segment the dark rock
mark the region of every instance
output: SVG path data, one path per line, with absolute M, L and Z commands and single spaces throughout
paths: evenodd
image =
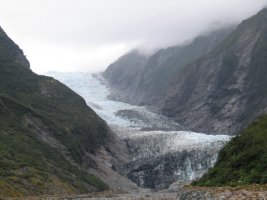
M 110 76 L 106 76 L 107 71 L 113 71 L 110 66 L 104 74 L 104 75 L 114 89 L 114 93 L 125 101 L 135 104 L 153 106 L 165 115 L 174 119 L 181 125 L 194 131 L 212 134 L 216 133 L 221 134 L 236 134 L 248 124 L 267 111 L 267 81 L 266 77 L 267 73 L 266 67 L 267 63 L 267 9 L 264 9 L 256 15 L 244 21 L 234 30 L 226 30 L 213 33 L 208 36 L 198 38 L 188 45 L 163 49 L 152 55 L 141 65 L 138 73 L 125 68 L 123 63 L 115 62 L 116 68 L 121 70 L 116 75 L 124 77 L 123 69 L 128 71 L 127 77 L 131 76 L 131 81 L 127 82 L 123 81 L 113 84 Z

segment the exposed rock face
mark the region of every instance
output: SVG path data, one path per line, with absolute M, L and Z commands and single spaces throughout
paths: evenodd
M 240 129 L 248 124 L 257 117 L 266 111 L 267 102 L 266 100 L 267 96 L 265 84 L 267 80 L 266 77 L 267 72 L 266 68 L 267 64 L 267 39 L 266 35 L 267 31 L 267 9 L 265 9 L 257 15 L 241 23 L 236 30 L 231 33 L 212 53 L 198 60 L 192 64 L 186 67 L 178 73 L 168 93 L 168 97 L 162 103 L 162 111 L 167 115 L 175 118 L 183 124 L 193 129 L 207 133 L 225 133 L 236 134 Z
M 227 29 L 210 33 L 204 36 L 200 36 L 190 43 L 183 46 L 175 46 L 160 50 L 150 56 L 145 56 L 137 51 L 133 51 L 123 56 L 117 61 L 109 66 L 103 75 L 114 90 L 113 98 L 118 98 L 121 100 L 140 105 L 144 104 L 147 105 L 154 105 L 163 100 L 175 76 L 179 72 L 181 68 L 208 53 L 229 34 L 232 29 Z
M 120 91 L 127 91 L 136 90 L 138 82 L 136 81 L 140 79 L 141 73 L 140 73 L 143 69 L 144 68 L 148 58 L 148 56 L 144 55 L 136 50 L 134 50 L 123 56 L 116 62 L 110 65 L 103 74 L 108 81 L 109 84 L 112 85 L 117 92 L 116 93 L 117 95 L 120 94 Z M 122 99 L 117 96 L 116 98 L 120 99 Z
M 119 88 L 121 98 L 133 104 L 141 104 L 153 106 L 157 108 L 164 114 L 174 119 L 182 125 L 194 131 L 207 133 L 236 134 L 245 126 L 267 110 L 267 91 L 265 86 L 267 82 L 266 76 L 267 72 L 266 68 L 267 64 L 267 39 L 266 35 L 267 31 L 267 9 L 264 9 L 253 17 L 244 21 L 234 30 L 229 34 L 219 34 L 197 39 L 190 44 L 184 47 L 178 47 L 162 50 L 153 55 L 146 61 L 146 65 L 140 73 L 142 74 L 133 82 L 134 88 L 124 85 L 124 88 L 115 84 L 111 84 L 115 91 Z M 104 72 L 104 77 L 109 79 Z M 199 41 L 203 42 L 199 46 Z

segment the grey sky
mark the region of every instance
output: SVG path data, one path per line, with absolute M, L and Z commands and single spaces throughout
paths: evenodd
M 189 39 L 208 29 L 238 22 L 255 14 L 267 3 L 267 0 L 0 0 L 0 24 L 9 35 L 24 51 L 31 63 L 31 67 L 35 72 L 40 73 L 51 70 L 64 71 L 102 71 L 122 54 L 135 47 L 142 46 L 149 48 L 162 47 L 176 44 Z

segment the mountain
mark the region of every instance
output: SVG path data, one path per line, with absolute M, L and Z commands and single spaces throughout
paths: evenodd
M 23 54 L 22 50 L 10 39 L 2 29 L 0 29 L 0 194 L 7 196 L 18 196 L 23 195 L 84 193 L 104 190 L 108 188 L 106 184 L 92 173 L 98 171 L 98 165 L 94 159 L 97 155 L 99 151 L 109 153 L 116 156 L 113 150 L 119 142 L 110 130 L 106 123 L 96 115 L 94 111 L 87 106 L 83 98 L 58 81 L 49 77 L 37 75 L 30 70 L 30 64 Z
M 136 50 L 134 50 L 121 57 L 107 68 L 103 75 L 111 86 L 115 95 L 112 96 L 119 98 L 121 100 L 140 105 L 144 104 L 147 105 L 155 105 L 162 101 L 166 95 L 169 88 L 170 87 L 175 76 L 180 71 L 182 67 L 197 59 L 211 51 L 216 46 L 229 34 L 232 28 L 229 28 L 209 33 L 198 37 L 188 44 L 180 46 L 173 46 L 165 49 L 161 49 L 149 56 L 144 55 Z
M 136 50 L 132 50 L 123 56 L 119 58 L 116 62 L 112 64 L 107 68 L 103 74 L 103 75 L 111 86 L 116 90 L 119 91 L 116 93 L 123 93 L 120 91 L 133 91 L 137 89 L 138 87 L 138 81 L 140 78 L 141 73 L 146 64 L 147 60 L 148 60 L 148 56 L 145 55 Z
M 267 9 L 264 9 L 256 15 L 244 21 L 220 44 L 209 54 L 197 60 L 193 63 L 185 67 L 178 73 L 168 93 L 167 97 L 162 104 L 161 110 L 167 115 L 174 118 L 192 129 L 208 133 L 213 133 L 236 134 L 244 127 L 261 115 L 266 112 L 267 106 L 266 80 L 267 70 L 267 39 L 266 35 L 267 31 Z
M 108 99 L 109 92 L 109 88 L 103 83 L 103 79 L 100 74 L 82 73 L 61 73 L 53 72 L 48 74 L 61 81 L 85 98 L 86 102 L 94 108 L 97 114 L 105 119 L 112 129 L 126 144 L 130 159 L 125 163 L 119 166 L 111 166 L 118 172 L 123 175 L 142 188 L 147 189 L 159 190 L 166 189 L 176 191 L 182 186 L 203 175 L 208 169 L 214 165 L 219 151 L 231 138 L 226 135 L 208 135 L 186 131 L 171 119 L 155 113 L 151 111 L 146 107 L 140 106 L 134 106 L 124 103 Z M 109 180 L 115 180 L 119 185 L 120 190 L 125 186 L 125 182 L 119 182 L 118 178 L 115 179 L 114 176 L 109 176 Z M 107 174 L 107 170 L 103 170 L 103 174 Z M 130 192 L 129 188 L 126 192 Z
M 231 140 L 221 151 L 219 154 L 218 160 L 214 168 L 212 168 L 198 181 L 193 183 L 194 185 L 207 186 L 216 186 L 231 185 L 229 186 L 243 185 L 255 183 L 260 184 L 267 184 L 267 158 L 267 151 L 266 147 L 267 143 L 267 116 L 265 115 L 258 119 L 245 129 L 241 131 L 239 135 Z
M 133 88 L 127 86 L 126 89 L 111 82 L 105 71 L 104 76 L 114 90 L 114 96 L 119 96 L 126 101 L 135 104 L 153 106 L 165 115 L 174 119 L 182 125 L 194 131 L 212 134 L 227 134 L 232 135 L 236 134 L 243 128 L 261 115 L 266 112 L 267 108 L 266 76 L 267 54 L 267 39 L 266 35 L 267 31 L 267 9 L 264 9 L 256 15 L 244 21 L 234 30 L 222 33 L 218 32 L 205 37 L 198 38 L 188 45 L 181 47 L 168 48 L 165 50 L 161 50 L 148 58 L 139 75 L 132 84 L 138 86 Z M 198 45 L 198 41 L 203 41 L 203 45 Z M 111 66 L 119 66 L 119 61 Z M 121 69 L 125 66 L 120 65 Z

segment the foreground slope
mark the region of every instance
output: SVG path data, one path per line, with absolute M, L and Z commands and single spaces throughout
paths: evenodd
M 196 185 L 207 186 L 238 185 L 249 184 L 253 183 L 262 184 L 266 184 L 267 182 L 267 139 L 267 116 L 265 115 L 260 118 L 253 123 L 245 129 L 237 136 L 233 139 L 223 148 L 219 154 L 218 160 L 214 168 L 210 169 L 208 173 L 203 176 L 200 180 L 194 183 Z
M 95 112 L 88 107 L 83 99 L 71 90 L 59 82 L 52 78 L 37 75 L 32 72 L 29 67 L 29 63 L 17 45 L 0 29 L 0 194 L 8 196 L 21 195 L 67 193 L 77 193 L 103 190 L 107 188 L 104 183 L 94 176 L 88 173 L 85 169 L 94 168 L 94 163 L 88 155 L 93 155 L 97 149 L 105 147 L 108 142 L 113 140 L 113 136 L 105 122 L 96 115 Z

